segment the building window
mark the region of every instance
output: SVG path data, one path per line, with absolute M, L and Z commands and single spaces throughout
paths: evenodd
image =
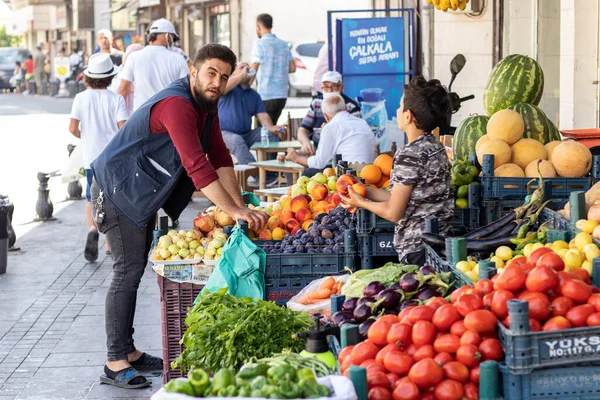
M 210 42 L 224 45 L 230 47 L 231 43 L 230 16 L 229 4 L 223 4 L 221 5 L 213 6 L 209 8 Z

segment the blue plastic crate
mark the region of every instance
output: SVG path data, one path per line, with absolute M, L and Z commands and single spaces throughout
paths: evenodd
M 469 232 L 482 226 L 481 221 L 482 215 L 481 208 L 477 207 L 478 208 L 469 208 L 463 209 L 455 208 L 454 213 L 455 214 L 451 224 L 455 232 Z
M 555 210 L 545 207 L 542 211 L 540 215 L 539 222 L 540 224 L 545 223 L 550 227 L 555 230 L 559 230 L 568 231 L 571 229 L 569 220 L 565 218 L 558 214 Z
M 389 261 L 398 262 L 398 255 L 394 246 L 393 241 L 394 232 L 388 233 L 375 233 L 365 236 L 358 236 L 358 250 L 361 269 L 370 269 L 378 267 Z
M 447 261 L 434 250 L 430 245 L 424 244 L 425 248 L 425 252 L 426 264 L 434 267 L 436 271 L 441 272 L 450 272 L 450 265 L 448 261 Z
M 482 198 L 485 200 L 510 199 L 522 199 L 539 186 L 535 181 L 527 187 L 532 178 L 506 178 L 494 177 L 494 156 L 487 154 L 483 156 L 482 174 L 480 180 L 482 187 Z M 549 198 L 568 198 L 571 192 L 578 191 L 587 191 L 595 183 L 600 179 L 600 156 L 594 156 L 590 176 L 581 178 L 546 178 L 543 180 L 549 182 L 552 189 Z
M 324 254 L 267 254 L 265 274 L 266 277 L 306 276 L 319 277 L 334 275 L 344 273 L 346 266 L 354 271 L 356 268 L 356 253 L 350 253 Z
M 394 232 L 394 223 L 382 218 L 371 212 L 365 209 L 359 209 L 357 212 L 357 225 L 356 229 L 357 235 L 368 235 L 372 233 L 385 233 Z

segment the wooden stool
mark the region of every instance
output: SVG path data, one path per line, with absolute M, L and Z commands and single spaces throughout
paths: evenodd
M 250 191 L 247 181 L 249 177 L 257 172 L 258 168 L 253 166 L 245 165 L 234 165 L 234 170 L 239 184 L 243 191 Z

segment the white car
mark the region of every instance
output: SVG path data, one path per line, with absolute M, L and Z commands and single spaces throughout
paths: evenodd
M 317 64 L 317 58 L 319 51 L 324 44 L 324 42 L 301 42 L 291 44 L 291 50 L 296 67 L 295 73 L 289 73 L 289 96 L 294 97 L 299 93 L 306 93 L 311 94 L 314 74 Z

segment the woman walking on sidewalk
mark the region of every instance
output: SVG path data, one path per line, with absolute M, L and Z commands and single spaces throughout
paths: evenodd
M 90 190 L 93 176 L 90 164 L 104 149 L 127 119 L 127 113 L 123 97 L 106 89 L 118 71 L 113 65 L 109 55 L 105 53 L 99 53 L 91 56 L 89 62 L 89 67 L 83 72 L 84 80 L 87 90 L 76 95 L 72 107 L 69 131 L 76 137 L 81 138 L 81 145 L 83 149 L 83 159 L 87 182 L 86 191 L 86 212 L 88 231 L 84 254 L 85 259 L 91 262 L 96 261 L 98 257 L 98 241 L 99 235 L 92 216 L 91 194 Z

